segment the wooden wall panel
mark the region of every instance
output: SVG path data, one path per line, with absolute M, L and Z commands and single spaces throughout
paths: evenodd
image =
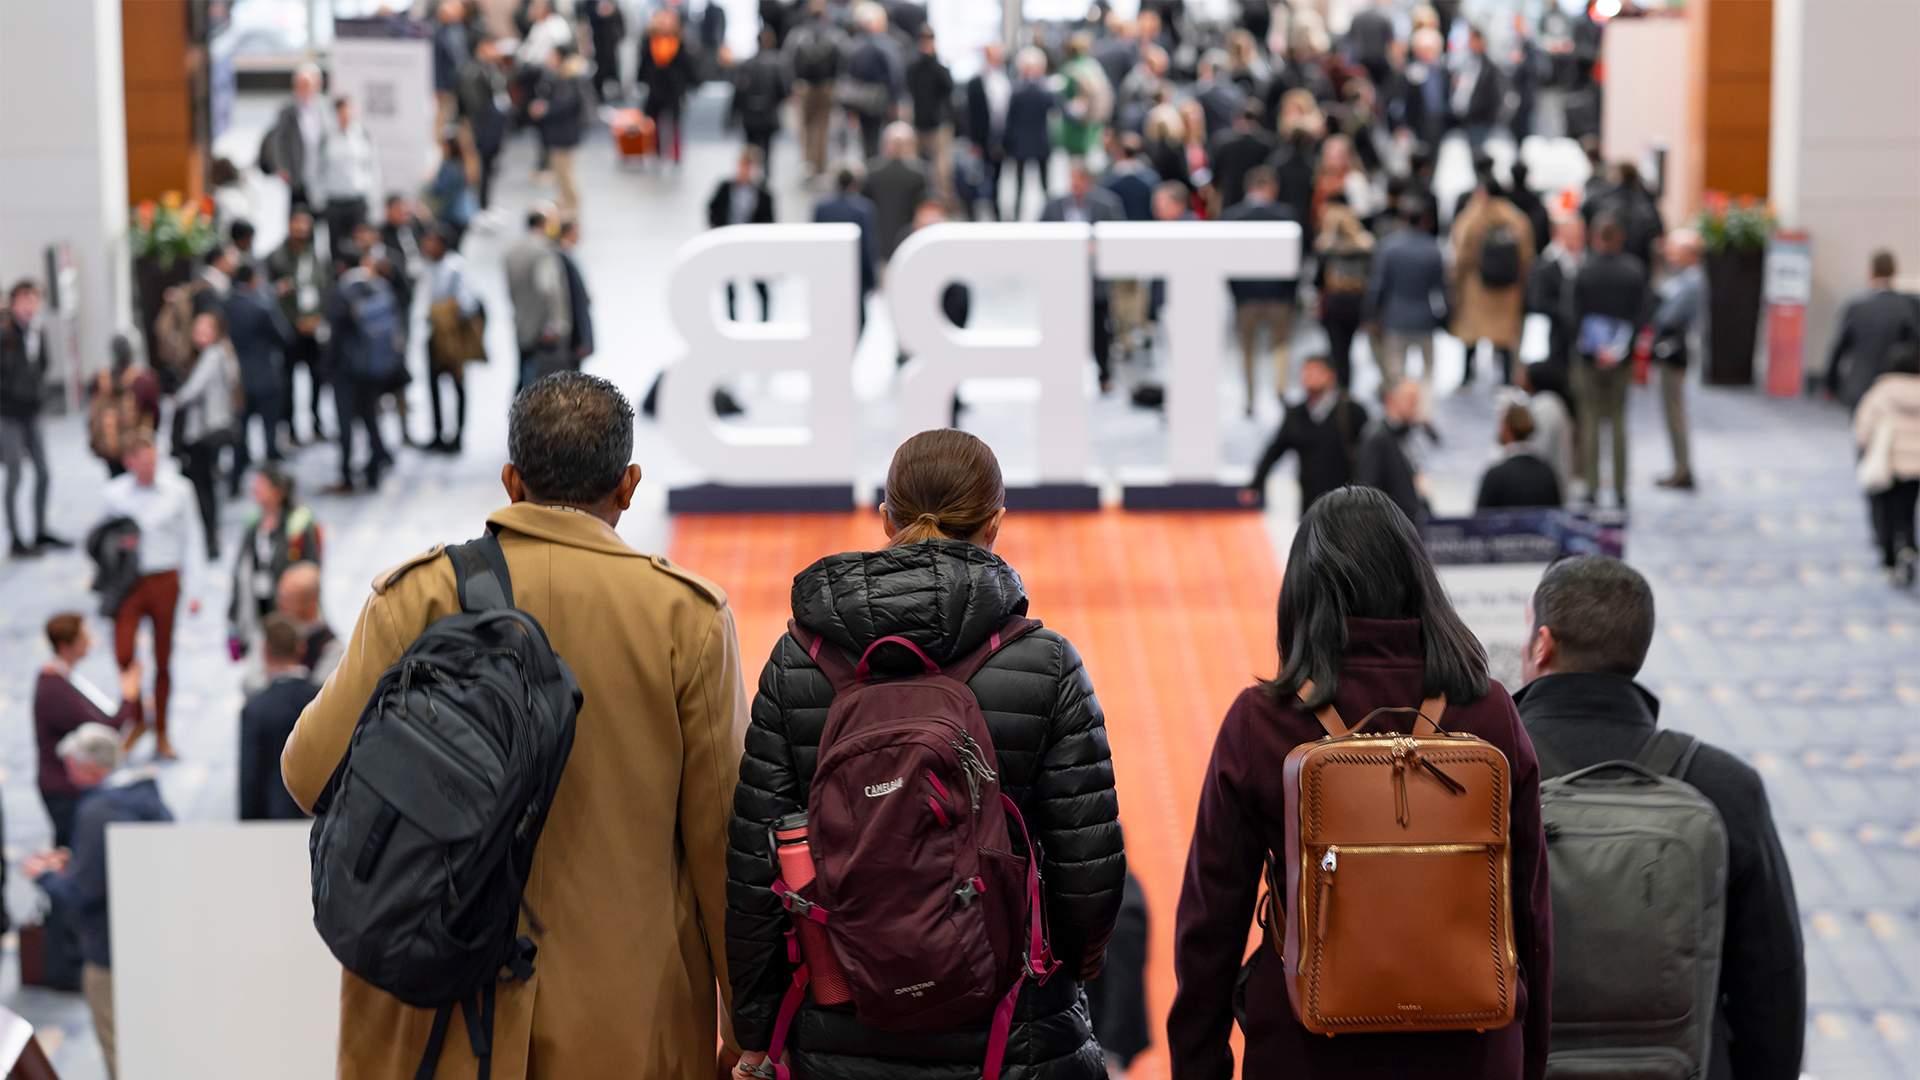
M 1747 194 L 1763 197 L 1767 195 L 1773 0 L 1706 0 L 1705 129 L 1704 187 L 1736 195 Z
M 126 104 L 129 199 L 136 203 L 171 190 L 194 194 L 200 188 L 192 126 L 192 99 L 189 72 L 190 57 L 188 0 L 122 0 L 123 42 Z

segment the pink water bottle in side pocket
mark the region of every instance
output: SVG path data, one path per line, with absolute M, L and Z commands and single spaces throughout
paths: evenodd
M 852 998 L 824 926 L 796 911 L 794 921 L 801 952 L 808 968 L 810 992 L 815 1002 L 821 1005 L 845 1004 Z M 800 894 L 814 881 L 815 871 L 808 843 L 807 815 L 804 811 L 777 819 L 770 830 L 781 877 L 789 891 Z

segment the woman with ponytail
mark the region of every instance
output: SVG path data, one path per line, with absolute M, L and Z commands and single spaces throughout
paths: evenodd
M 950 429 L 925 432 L 903 443 L 892 460 L 880 513 L 885 547 L 828 556 L 797 575 L 791 596 L 796 632 L 782 637 L 763 671 L 748 730 L 730 831 L 728 939 L 734 1029 L 745 1056 L 735 1076 L 774 1075 L 765 1062 L 795 970 L 786 939 L 794 921 L 772 889 L 778 875 L 769 840 L 774 822 L 806 810 L 834 685 L 812 653 L 833 649 L 839 666 L 850 667 L 881 637 L 901 637 L 943 669 L 973 655 L 1029 610 L 1019 574 L 992 551 L 1006 514 L 1001 473 L 990 448 L 972 435 Z M 1048 940 L 1059 968 L 1042 983 L 1029 978 L 1019 990 L 998 1076 L 1009 1080 L 1100 1080 L 1108 1074 L 1079 984 L 1097 973 L 1122 897 L 1125 865 L 1102 712 L 1077 652 L 1059 633 L 1030 628 L 994 650 L 966 684 L 977 698 L 993 745 L 1000 789 L 1015 804 L 1039 852 Z M 884 1032 L 864 1027 L 848 1006 L 820 1006 L 810 992 L 787 1025 L 779 1061 L 798 1080 L 866 1080 L 977 1076 L 988 1056 L 993 1009 L 944 1031 Z M 871 654 L 874 680 L 918 674 L 924 662 L 903 646 L 887 645 Z

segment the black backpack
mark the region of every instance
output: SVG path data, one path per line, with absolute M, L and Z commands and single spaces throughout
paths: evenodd
M 1517 234 L 1505 224 L 1495 224 L 1486 234 L 1478 266 L 1480 281 L 1489 288 L 1505 288 L 1516 284 L 1520 281 L 1521 255 Z
M 346 754 L 316 802 L 310 847 L 315 926 L 345 969 L 410 1006 L 437 1009 L 418 1077 L 432 1077 L 455 1004 L 461 1008 L 481 1080 L 489 1076 L 495 988 L 502 979 L 531 977 L 535 943 L 518 932 L 524 889 L 538 840 L 572 746 L 582 691 L 536 620 L 513 607 L 509 573 L 498 541 L 492 534 L 449 549 L 462 610 L 433 622 L 380 679 L 360 718 Z M 537 914 L 528 909 L 530 929 L 539 934 Z
M 800 39 L 794 46 L 794 78 L 811 83 L 821 83 L 831 80 L 838 74 L 841 64 L 840 48 L 832 32 L 824 26 L 814 25 L 796 31 Z

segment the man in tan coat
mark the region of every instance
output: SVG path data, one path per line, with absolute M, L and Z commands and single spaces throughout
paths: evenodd
M 717 1026 L 731 996 L 725 973 L 726 835 L 748 709 L 732 613 L 720 588 L 661 559 L 634 552 L 613 531 L 641 476 L 631 457 L 633 410 L 610 382 L 565 371 L 531 385 L 514 400 L 503 483 L 512 503 L 488 519 L 505 553 L 517 607 L 536 618 L 577 677 L 584 696 L 572 751 L 539 843 L 529 880 L 522 929 L 539 947 L 533 977 L 499 985 L 491 1072 L 496 1079 L 638 1077 L 710 1080 L 716 1073 Z M 452 565 L 438 547 L 378 576 L 342 663 L 298 722 L 281 759 L 288 790 L 309 808 L 341 759 L 376 681 L 431 622 L 460 610 Z M 434 1011 L 411 1007 L 343 972 L 339 1077 L 411 1079 L 428 1040 Z M 458 1009 L 445 1039 L 438 1076 L 473 1076 L 476 1066 Z
M 1524 317 L 1523 298 L 1535 255 L 1532 226 L 1526 215 L 1496 191 L 1488 163 L 1479 173 L 1479 184 L 1453 222 L 1451 236 L 1455 257 L 1451 278 L 1457 300 L 1451 333 L 1465 346 L 1466 356 L 1462 390 L 1473 385 L 1475 378 L 1474 354 L 1481 339 L 1490 341 L 1501 368 L 1503 383 L 1510 383 L 1513 360 L 1520 344 Z M 1507 270 L 1517 261 L 1517 275 L 1510 284 L 1490 285 L 1487 277 L 1505 277 L 1486 257 L 1491 237 L 1499 229 L 1511 235 Z M 1500 242 L 1504 248 L 1510 241 L 1503 235 Z

